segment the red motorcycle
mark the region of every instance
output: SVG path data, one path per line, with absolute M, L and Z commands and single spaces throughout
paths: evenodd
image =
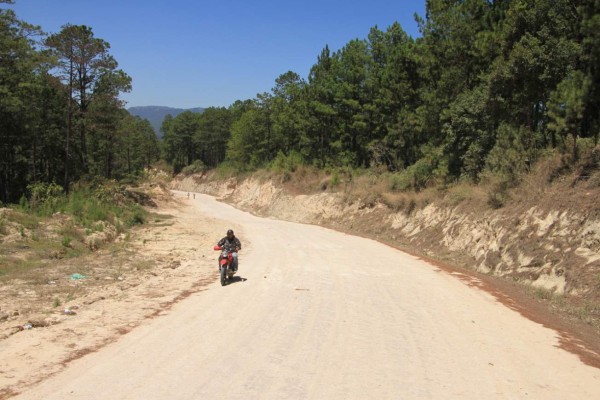
M 232 279 L 236 271 L 233 268 L 233 258 L 232 251 L 226 248 L 216 245 L 213 249 L 217 251 L 221 251 L 221 253 L 218 260 L 219 264 L 220 280 L 222 286 L 226 285 L 228 281 Z

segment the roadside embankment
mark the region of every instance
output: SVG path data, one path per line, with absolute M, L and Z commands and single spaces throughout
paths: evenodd
M 500 209 L 471 207 L 467 201 L 454 206 L 433 202 L 398 211 L 379 201 L 368 201 L 340 192 L 324 191 L 307 195 L 292 193 L 272 179 L 247 178 L 240 180 L 233 178 L 221 181 L 212 180 L 210 175 L 200 176 L 177 177 L 172 183 L 172 189 L 210 194 L 238 207 L 256 214 L 290 221 L 322 225 L 368 237 L 397 246 L 411 252 L 468 268 L 485 274 L 504 277 L 531 288 L 534 295 L 542 299 L 579 299 L 578 317 L 588 322 L 600 319 L 600 209 L 594 209 L 592 199 L 587 206 L 578 208 L 564 193 L 559 193 L 560 199 L 548 192 L 543 201 L 529 202 L 517 201 Z M 596 193 L 584 192 L 580 196 L 593 198 Z

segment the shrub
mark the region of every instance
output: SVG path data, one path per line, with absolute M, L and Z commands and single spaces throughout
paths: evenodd
M 411 187 L 411 180 L 409 174 L 406 170 L 399 173 L 395 173 L 390 176 L 388 182 L 388 189 L 394 192 L 401 191 L 408 191 Z
M 492 189 L 488 194 L 488 205 L 494 209 L 498 209 L 504 206 L 509 199 L 508 188 L 509 190 L 509 184 L 505 181 L 494 185 Z
M 70 247 L 72 239 L 72 238 L 68 236 L 64 236 L 61 241 L 61 245 L 64 247 Z
M 498 127 L 496 143 L 488 155 L 486 161 L 486 169 L 494 173 L 502 175 L 504 180 L 511 186 L 518 184 L 520 176 L 529 169 L 532 164 L 539 156 L 536 147 L 537 140 L 529 129 L 525 127 L 516 128 L 504 123 Z
M 242 172 L 237 168 L 236 168 L 234 164 L 228 161 L 227 161 L 220 163 L 215 170 L 215 179 L 224 179 L 229 178 L 235 176 L 237 173 Z
M 274 171 L 279 173 L 284 172 L 295 172 L 299 166 L 304 165 L 304 161 L 302 155 L 296 151 L 292 151 L 287 155 L 280 150 L 277 155 L 270 164 L 270 169 Z
M 201 173 L 205 172 L 207 169 L 207 167 L 202 160 L 195 160 L 192 164 L 187 166 L 182 169 L 181 174 L 186 176 L 194 174 Z
M 331 178 L 331 182 L 330 182 L 332 187 L 339 185 L 340 181 L 339 173 L 336 171 L 334 171 Z
M 128 210 L 127 215 L 125 220 L 128 227 L 140 224 L 144 224 L 146 219 L 146 213 L 144 209 L 138 205 L 134 205 Z

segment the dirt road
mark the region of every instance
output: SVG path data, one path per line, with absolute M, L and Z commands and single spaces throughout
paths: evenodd
M 244 247 L 240 257 L 240 280 L 223 288 L 217 283 L 175 305 L 166 315 L 150 320 L 101 350 L 73 362 L 64 371 L 21 394 L 18 399 L 394 399 L 522 399 L 600 399 L 600 370 L 585 365 L 574 355 L 559 348 L 556 333 L 530 321 L 496 301 L 490 294 L 467 286 L 464 282 L 418 259 L 378 243 L 311 226 L 258 218 L 202 195 L 190 200 L 179 194 L 190 207 L 187 212 L 191 220 L 205 213 L 234 222 Z

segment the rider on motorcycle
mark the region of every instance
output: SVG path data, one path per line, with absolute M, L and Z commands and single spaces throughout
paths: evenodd
M 237 252 L 242 248 L 240 240 L 235 236 L 233 230 L 229 229 L 226 236 L 221 239 L 218 243 L 218 247 L 219 246 L 231 252 L 233 257 L 233 270 L 237 272 L 238 266 L 238 256 Z

